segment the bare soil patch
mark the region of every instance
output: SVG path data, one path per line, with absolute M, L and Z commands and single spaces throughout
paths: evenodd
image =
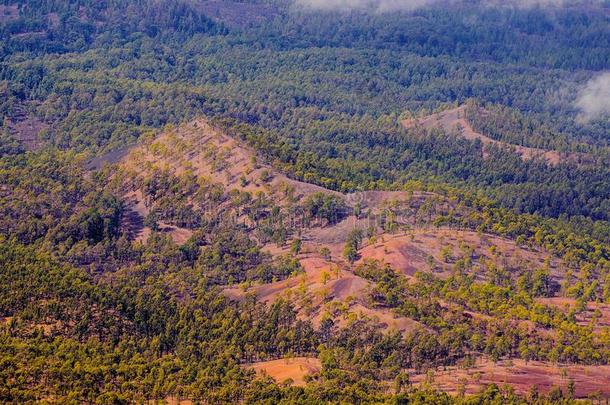
M 371 309 L 359 304 L 357 304 L 350 308 L 351 313 L 362 314 L 376 321 L 385 326 L 385 328 L 397 330 L 404 333 L 406 332 L 410 332 L 416 329 L 427 329 L 424 325 L 419 322 L 409 318 L 395 315 L 390 309 L 380 308 Z
M 39 149 L 43 143 L 39 136 L 41 132 L 50 126 L 38 118 L 25 112 L 21 111 L 9 121 L 8 127 L 11 135 L 21 143 L 26 150 L 34 151 Z
M 470 258 L 476 271 L 481 273 L 480 277 L 484 277 L 485 267 L 490 263 L 509 270 L 527 267 L 531 269 L 544 267 L 547 257 L 551 275 L 557 279 L 561 279 L 560 261 L 545 252 L 519 246 L 514 241 L 489 234 L 479 234 L 472 231 L 443 228 L 432 228 L 428 229 L 415 229 L 409 232 L 395 235 L 387 234 L 376 236 L 374 243 L 367 245 L 360 250 L 359 264 L 368 259 L 378 260 L 389 265 L 407 276 L 412 276 L 418 271 L 431 271 L 442 277 L 450 275 L 458 259 Z M 444 257 L 444 252 L 449 252 L 449 257 Z
M 403 120 L 402 125 L 406 128 L 410 128 L 418 126 L 428 129 L 438 128 L 448 133 L 456 134 L 469 140 L 479 140 L 484 145 L 494 145 L 506 148 L 510 148 L 520 155 L 523 160 L 529 160 L 537 157 L 542 158 L 551 165 L 556 165 L 565 160 L 575 160 L 576 156 L 573 154 L 562 153 L 555 151 L 527 147 L 519 145 L 515 145 L 495 140 L 475 131 L 465 118 L 465 105 L 420 118 Z M 487 154 L 483 150 L 483 156 L 487 158 Z
M 126 209 L 123 215 L 121 225 L 130 239 L 141 243 L 145 243 L 152 232 L 151 228 L 144 225 L 144 218 L 148 215 L 149 210 L 144 204 L 142 194 L 140 190 L 126 194 Z M 185 243 L 192 235 L 193 231 L 189 229 L 179 227 L 159 221 L 158 226 L 158 232 L 169 235 L 176 244 L 180 245 Z
M 122 159 L 123 166 L 138 174 L 153 168 L 168 168 L 174 171 L 177 175 L 189 172 L 201 178 L 220 183 L 228 190 L 237 189 L 255 194 L 261 192 L 273 197 L 274 202 L 287 203 L 299 200 L 310 193 L 319 192 L 340 194 L 315 185 L 294 180 L 279 172 L 269 165 L 263 163 L 253 150 L 215 128 L 202 118 L 173 129 L 168 130 L 153 140 L 132 149 L 128 155 Z
M 371 285 L 369 281 L 355 275 L 340 261 L 330 261 L 322 258 L 315 254 L 304 255 L 300 260 L 304 273 L 276 282 L 257 285 L 248 288 L 240 287 L 225 288 L 224 293 L 228 298 L 235 300 L 243 300 L 248 293 L 253 293 L 260 302 L 270 303 L 281 298 L 288 300 L 294 304 L 300 318 L 311 320 L 315 328 L 319 328 L 323 318 L 330 315 L 339 327 L 347 326 L 352 320 L 366 318 L 379 325 L 382 331 L 386 332 L 393 329 L 403 332 L 411 331 L 416 327 L 423 327 L 420 323 L 405 317 L 395 316 L 390 309 L 371 306 L 365 298 L 366 292 Z
M 0 23 L 3 23 L 10 20 L 17 18 L 19 14 L 17 5 L 0 5 Z
M 336 248 L 345 243 L 351 231 L 358 229 L 365 231 L 372 228 L 377 234 L 379 230 L 382 214 L 392 212 L 394 221 L 398 230 L 405 226 L 411 228 L 417 226 L 417 220 L 430 221 L 436 214 L 445 214 L 451 209 L 455 209 L 455 204 L 444 197 L 437 194 L 426 192 L 384 191 L 364 191 L 364 192 L 345 194 L 345 200 L 351 207 L 360 206 L 360 216 L 350 215 L 338 223 L 322 227 L 316 227 L 308 229 L 303 233 L 303 239 L 318 246 L 326 246 L 332 249 Z M 429 215 L 418 213 L 419 208 L 430 202 L 435 201 Z M 341 253 L 337 251 L 336 255 L 340 257 Z
M 411 375 L 411 381 L 417 386 L 427 380 L 433 387 L 452 394 L 457 394 L 461 389 L 467 394 L 474 394 L 479 392 L 487 385 L 494 383 L 500 386 L 506 384 L 512 387 L 518 394 L 525 395 L 529 392 L 532 386 L 536 386 L 541 393 L 548 393 L 552 387 L 560 387 L 565 395 L 570 380 L 574 381 L 576 398 L 585 398 L 591 394 L 600 393 L 603 398 L 610 398 L 610 366 L 593 366 L 557 365 L 546 362 L 526 362 L 518 359 L 495 363 L 491 361 L 479 359 L 473 367 L 463 369 L 452 367 L 434 370 L 430 376 L 423 373 L 415 373 Z
M 294 358 L 286 358 L 275 360 L 261 362 L 245 365 L 245 367 L 253 370 L 260 375 L 267 375 L 275 379 L 278 383 L 282 383 L 288 380 L 292 381 L 291 385 L 298 386 L 306 386 L 305 376 L 319 373 L 322 367 L 321 363 L 317 358 L 309 357 L 296 357 Z

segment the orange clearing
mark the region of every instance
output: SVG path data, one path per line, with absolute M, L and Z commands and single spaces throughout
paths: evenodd
M 535 157 L 543 157 L 550 165 L 558 165 L 562 157 L 559 152 L 527 147 L 519 145 L 514 145 L 503 142 L 497 141 L 475 131 L 465 118 L 465 105 L 459 107 L 437 113 L 418 119 L 407 119 L 402 121 L 402 125 L 406 128 L 411 128 L 417 125 L 420 125 L 427 129 L 438 128 L 450 133 L 459 131 L 459 135 L 469 140 L 480 140 L 483 145 L 494 145 L 513 148 L 519 154 L 523 160 L 533 159 Z
M 461 387 L 466 394 L 474 394 L 479 392 L 487 385 L 494 383 L 500 386 L 507 384 L 513 387 L 516 393 L 523 395 L 527 394 L 532 386 L 536 386 L 540 392 L 547 393 L 553 387 L 560 387 L 565 394 L 570 380 L 574 381 L 576 398 L 584 398 L 591 394 L 599 394 L 603 397 L 610 398 L 610 366 L 596 366 L 556 365 L 546 362 L 528 362 L 516 360 L 495 363 L 488 360 L 480 360 L 474 367 L 463 369 L 453 367 L 433 372 L 431 386 L 454 395 L 459 392 Z M 410 377 L 415 386 L 431 378 L 425 374 L 414 374 Z
M 321 362 L 316 358 L 299 357 L 295 358 L 287 358 L 256 363 L 245 365 L 260 375 L 268 375 L 280 383 L 290 379 L 293 381 L 292 385 L 299 386 L 306 386 L 305 376 L 318 373 L 321 369 Z

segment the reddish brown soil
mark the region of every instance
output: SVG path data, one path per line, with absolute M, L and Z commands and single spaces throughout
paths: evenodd
M 36 117 L 29 115 L 23 115 L 15 118 L 9 122 L 9 129 L 13 137 L 19 141 L 28 150 L 36 150 L 40 148 L 42 144 L 39 135 L 42 131 L 48 128 L 48 125 Z
M 316 227 L 305 230 L 303 234 L 303 239 L 319 247 L 324 246 L 331 248 L 336 248 L 345 243 L 351 231 L 358 229 L 365 231 L 372 227 L 377 231 L 379 227 L 380 214 L 385 210 L 390 210 L 396 214 L 394 219 L 398 230 L 408 227 L 415 227 L 415 217 L 413 213 L 425 203 L 429 203 L 433 200 L 438 213 L 445 213 L 450 209 L 455 207 L 453 203 L 446 198 L 434 193 L 424 192 L 389 191 L 366 191 L 344 195 L 346 202 L 352 207 L 360 204 L 361 210 L 361 216 L 350 215 L 338 223 L 330 226 Z M 342 255 L 338 251 L 337 256 Z M 372 214 L 367 217 L 367 213 Z
M 152 232 L 151 228 L 144 225 L 144 217 L 149 214 L 149 209 L 144 205 L 141 190 L 137 190 L 126 195 L 127 208 L 122 220 L 122 225 L 130 239 L 134 240 L 141 243 L 145 243 Z M 159 221 L 159 232 L 169 235 L 175 243 L 179 245 L 183 244 L 191 237 L 193 233 L 191 229 L 182 228 Z
M 244 366 L 253 370 L 260 375 L 267 375 L 275 379 L 278 383 L 282 383 L 290 378 L 294 386 L 306 386 L 305 377 L 308 375 L 313 375 L 319 373 L 322 367 L 320 362 L 317 358 L 299 357 L 294 358 L 287 358 L 275 360 L 254 363 Z
M 133 149 L 123 161 L 124 168 L 138 174 L 154 168 L 168 168 L 179 174 L 190 172 L 198 177 L 222 184 L 227 190 L 236 189 L 250 192 L 254 195 L 258 192 L 262 192 L 273 198 L 276 203 L 285 204 L 300 200 L 303 196 L 319 191 L 340 194 L 315 185 L 290 179 L 269 166 L 262 163 L 254 151 L 213 127 L 205 120 L 199 119 L 172 130 L 168 130 L 155 139 Z M 264 172 L 268 174 L 268 181 L 263 178 Z
M 367 281 L 342 268 L 342 264 L 334 263 L 314 255 L 300 259 L 300 261 L 305 273 L 287 279 L 267 284 L 257 285 L 248 290 L 255 293 L 259 301 L 266 302 L 272 302 L 281 297 L 290 299 L 301 292 L 304 292 L 311 295 L 315 304 L 321 305 L 323 300 L 320 295 L 324 294 L 327 300 L 334 299 L 343 300 L 349 297 L 356 297 L 362 294 L 363 290 L 369 285 Z M 225 290 L 226 294 L 232 298 L 237 298 L 245 295 L 246 291 L 237 287 Z
M 602 397 L 610 398 L 610 366 L 594 366 L 556 365 L 545 362 L 526 362 L 522 360 L 515 360 L 496 363 L 486 360 L 479 360 L 474 367 L 463 369 L 452 367 L 445 370 L 439 369 L 432 373 L 431 386 L 452 394 L 457 394 L 462 386 L 467 394 L 474 394 L 479 392 L 487 385 L 493 383 L 498 385 L 509 384 L 518 394 L 525 395 L 529 392 L 532 386 L 536 386 L 540 392 L 547 393 L 553 387 L 559 387 L 566 393 L 570 378 L 574 381 L 576 398 L 586 398 L 589 394 L 601 393 Z M 414 384 L 418 385 L 430 378 L 425 374 L 412 373 L 411 380 Z
M 416 271 L 433 271 L 442 277 L 449 275 L 457 259 L 465 257 L 466 253 L 461 246 L 472 247 L 471 259 L 475 267 L 475 271 L 480 270 L 482 277 L 485 271 L 483 262 L 493 262 L 496 266 L 508 269 L 530 268 L 539 268 L 543 267 L 547 253 L 518 246 L 514 241 L 493 235 L 485 234 L 480 235 L 476 232 L 441 228 L 415 229 L 405 234 L 391 235 L 385 234 L 377 236 L 375 242 L 364 247 L 360 252 L 361 257 L 357 264 L 369 259 L 374 259 L 389 264 L 395 269 L 408 276 L 413 276 Z M 559 268 L 560 262 L 556 259 L 550 259 L 550 266 L 551 274 L 558 279 L 562 276 Z M 441 254 L 442 248 L 451 247 L 451 256 L 446 263 Z M 433 265 L 431 269 L 429 258 L 432 258 Z M 493 245 L 496 253 L 491 253 Z
M 556 151 L 550 151 L 518 145 L 513 145 L 497 141 L 475 131 L 465 118 L 465 106 L 461 106 L 456 108 L 450 109 L 421 118 L 403 120 L 402 125 L 406 128 L 411 128 L 420 125 L 427 129 L 438 128 L 450 133 L 456 134 L 470 140 L 480 140 L 483 145 L 497 145 L 505 148 L 508 147 L 514 150 L 526 161 L 535 157 L 543 157 L 550 165 L 557 165 L 567 157 Z M 484 152 L 484 157 L 488 156 Z
M 143 226 L 143 218 L 148 214 L 148 210 L 142 203 L 141 190 L 133 190 L 134 179 L 146 177 L 155 170 L 168 170 L 176 175 L 191 173 L 201 181 L 222 185 L 226 194 L 233 190 L 249 192 L 254 198 L 260 193 L 278 205 L 292 206 L 307 195 L 315 192 L 338 193 L 310 184 L 293 180 L 280 173 L 271 167 L 260 162 L 255 152 L 212 126 L 205 120 L 199 119 L 175 128 L 169 128 L 156 138 L 144 138 L 139 145 L 128 150 L 116 151 L 93 160 L 90 164 L 91 169 L 118 161 L 120 169 L 120 176 L 125 180 L 127 192 L 125 196 L 129 204 L 124 224 L 133 239 L 142 242 L 147 241 L 151 229 Z M 183 243 L 193 234 L 190 230 L 160 223 L 161 232 L 169 234 L 176 243 Z M 240 219 L 249 224 L 250 220 L 244 214 Z
M 122 151 L 109 154 L 107 159 L 101 157 L 90 164 L 96 167 L 101 166 L 107 161 L 111 163 L 118 159 L 127 179 L 145 175 L 155 169 L 164 169 L 172 171 L 178 175 L 188 172 L 192 173 L 202 180 L 221 184 L 227 192 L 234 189 L 250 192 L 253 196 L 259 193 L 263 193 L 277 204 L 284 206 L 292 206 L 311 193 L 320 192 L 338 195 L 342 194 L 318 186 L 290 179 L 270 166 L 261 163 L 254 151 L 210 125 L 203 118 L 173 129 L 168 129 L 162 134 L 154 139 L 144 139 L 140 145 L 131 149 L 127 154 Z M 355 228 L 365 229 L 375 223 L 374 216 L 386 207 L 407 204 L 415 210 L 431 198 L 443 198 L 432 193 L 420 192 L 413 193 L 397 191 L 370 191 L 342 195 L 348 205 L 353 207 L 358 204 L 373 215 L 371 220 L 350 216 L 334 226 L 328 226 L 324 223 L 309 224 L 301 239 L 316 247 L 329 246 L 336 257 L 341 256 L 341 247 L 350 231 Z M 149 234 L 145 228 L 136 238 L 144 241 Z M 268 173 L 268 179 L 264 180 L 264 173 Z M 169 229 L 167 233 L 175 233 L 173 229 Z
M 332 245 L 340 245 L 344 244 L 352 230 L 357 229 L 367 229 L 371 225 L 371 221 L 365 218 L 358 219 L 352 214 L 338 223 L 331 226 L 317 227 L 305 230 L 302 239 L 310 243 L 320 247 L 322 246 L 333 247 Z M 342 248 L 342 246 L 333 246 L 337 249 Z
M 319 257 L 313 256 L 311 257 L 303 257 L 300 261 L 305 273 L 279 281 L 271 283 L 254 286 L 247 290 L 256 294 L 258 300 L 265 302 L 272 302 L 281 297 L 289 298 L 295 293 L 297 289 L 315 293 L 324 288 L 331 292 L 330 287 L 338 281 L 343 281 L 347 287 L 349 283 L 349 288 L 340 289 L 336 292 L 341 293 L 352 289 L 353 282 L 352 277 L 357 277 L 341 271 L 337 279 L 337 271 L 338 265 Z M 246 291 L 238 287 L 234 287 L 224 291 L 231 297 L 234 298 L 245 295 Z M 324 273 L 326 273 L 326 283 L 324 283 Z
M 593 320 L 596 319 L 593 324 L 595 332 L 601 332 L 605 328 L 610 328 L 610 304 L 599 303 L 595 302 L 588 302 L 585 311 L 577 313 L 576 316 L 577 323 L 581 325 L 587 325 L 592 324 Z M 576 300 L 572 298 L 558 297 L 552 297 L 550 298 L 538 298 L 536 301 L 542 304 L 548 305 L 565 311 L 566 313 L 576 307 Z
M 308 224 L 302 235 L 302 240 L 316 247 L 326 246 L 330 248 L 335 256 L 340 257 L 342 245 L 353 228 L 365 229 L 375 224 L 377 214 L 389 207 L 395 209 L 406 205 L 413 213 L 431 199 L 439 199 L 438 207 L 442 210 L 446 210 L 453 206 L 446 199 L 430 192 L 372 191 L 353 193 L 344 195 L 318 186 L 290 179 L 270 166 L 261 163 L 254 151 L 212 126 L 202 118 L 176 128 L 167 129 L 164 133 L 153 139 L 144 139 L 139 146 L 132 148 L 126 156 L 120 151 L 109 155 L 109 159 L 120 159 L 126 179 L 143 176 L 155 169 L 164 169 L 172 171 L 178 175 L 188 172 L 205 181 L 221 184 L 227 192 L 234 190 L 250 192 L 253 196 L 261 192 L 276 204 L 287 207 L 292 207 L 306 196 L 315 192 L 321 192 L 343 196 L 348 206 L 361 205 L 363 214 L 371 212 L 371 219 L 348 217 L 339 223 L 328 227 L 325 222 Z M 104 159 L 100 158 L 94 162 L 96 166 L 103 165 Z M 299 215 L 291 217 L 298 228 Z M 413 222 L 413 216 L 405 219 Z M 266 172 L 269 179 L 263 178 Z M 407 224 L 397 221 L 402 226 Z
M 350 308 L 350 312 L 361 316 L 365 316 L 383 325 L 387 328 L 397 330 L 401 332 L 410 332 L 416 329 L 428 329 L 419 322 L 412 319 L 395 315 L 391 310 L 383 308 L 370 309 L 360 304 L 355 304 Z
M 0 5 L 0 23 L 6 22 L 6 21 L 17 18 L 19 13 L 18 11 L 18 7 L 15 5 Z
M 13 318 L 14 317 L 0 317 L 0 323 L 6 323 L 6 324 L 10 323 Z
M 351 216 L 338 224 L 330 226 L 319 226 L 302 231 L 303 247 L 300 262 L 304 269 L 303 273 L 283 280 L 266 284 L 236 286 L 225 290 L 225 295 L 234 300 L 242 300 L 248 292 L 254 294 L 260 302 L 270 303 L 282 297 L 294 304 L 300 318 L 311 320 L 316 328 L 325 317 L 330 316 L 338 327 L 347 327 L 356 319 L 371 319 L 385 331 L 395 329 L 404 333 L 424 326 L 411 319 L 395 316 L 390 309 L 377 307 L 365 298 L 372 283 L 353 274 L 351 267 L 342 258 L 342 250 L 348 234 L 354 228 L 367 229 L 369 221 Z M 292 180 L 267 165 L 257 162 L 255 153 L 200 119 L 170 131 L 133 149 L 122 163 L 127 172 L 144 175 L 151 167 L 168 168 L 179 174 L 190 171 L 200 178 L 223 184 L 227 190 L 238 189 L 253 192 L 263 192 L 279 204 L 290 205 L 315 191 L 331 192 L 320 187 Z M 457 260 L 465 256 L 465 246 L 472 248 L 473 269 L 483 278 L 485 262 L 492 262 L 497 266 L 509 269 L 538 268 L 543 266 L 548 253 L 519 246 L 513 241 L 491 235 L 482 235 L 469 231 L 415 228 L 407 233 L 377 235 L 375 239 L 365 241 L 358 264 L 367 259 L 376 259 L 387 263 L 410 278 L 417 271 L 432 271 L 442 277 L 450 274 Z M 520 393 L 526 393 L 534 383 L 544 392 L 554 385 L 566 386 L 569 380 L 562 376 L 561 368 L 547 363 L 528 363 L 516 361 L 512 365 L 483 362 L 468 370 L 454 368 L 446 371 L 437 370 L 433 384 L 454 394 L 463 381 L 467 393 L 474 393 L 490 382 L 511 384 Z M 247 366 L 259 373 L 265 372 L 280 382 L 290 378 L 298 385 L 304 385 L 305 375 L 319 372 L 320 366 L 316 359 L 299 358 L 257 363 Z M 358 203 L 375 213 L 390 204 L 406 200 L 422 202 L 439 197 L 429 193 L 410 194 L 405 192 L 367 192 L 344 195 L 350 207 Z M 566 367 L 568 377 L 574 378 L 577 394 L 583 396 L 595 391 L 605 389 L 598 381 L 608 381 L 609 367 L 574 367 Z M 140 191 L 127 195 L 133 199 L 131 209 L 141 220 L 147 213 Z M 176 242 L 185 241 L 190 235 L 189 230 L 167 229 Z M 263 249 L 275 256 L 289 253 L 288 246 L 267 245 Z M 549 269 L 556 280 L 562 277 L 561 261 L 552 258 Z M 135 221 L 133 235 L 136 240 L 146 240 L 148 230 Z M 600 325 L 610 321 L 608 308 L 600 306 Z M 329 247 L 331 259 L 321 258 L 320 247 Z M 441 249 L 451 246 L 451 256 L 446 260 L 442 257 Z M 413 372 L 412 380 L 418 385 L 426 376 Z M 458 119 L 456 111 L 443 117 L 447 122 Z M 533 158 L 532 151 L 518 151 L 524 159 Z M 264 170 L 270 174 L 270 181 L 261 180 Z M 555 298 L 546 304 L 559 305 Z M 481 136 L 465 132 L 466 137 Z M 474 317 L 486 315 L 469 312 Z M 553 156 L 544 156 L 551 161 Z
M 259 301 L 267 303 L 272 302 L 281 297 L 294 302 L 300 318 L 311 320 L 316 328 L 320 326 L 322 319 L 332 313 L 336 324 L 342 327 L 348 325 L 351 320 L 366 318 L 378 324 L 385 332 L 393 328 L 402 332 L 407 332 L 418 326 L 424 327 L 416 321 L 403 317 L 395 317 L 390 310 L 376 307 L 370 307 L 364 298 L 366 291 L 370 286 L 370 282 L 354 274 L 346 268 L 344 263 L 327 261 L 316 254 L 310 254 L 303 257 L 300 262 L 304 269 L 304 273 L 278 282 L 253 286 L 249 288 L 237 287 L 225 289 L 223 294 L 234 300 L 242 300 L 247 293 L 254 293 Z

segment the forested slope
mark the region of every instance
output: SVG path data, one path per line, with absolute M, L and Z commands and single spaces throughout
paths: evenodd
M 610 15 L 603 1 L 568 7 L 500 7 L 481 2 L 434 2 L 415 10 L 381 13 L 359 9 L 320 12 L 279 1 L 2 1 L 0 11 L 0 402 L 121 403 L 182 398 L 213 403 L 338 403 L 562 403 L 578 398 L 610 397 L 610 392 L 591 382 L 590 373 L 606 379 L 610 356 L 610 177 L 608 161 L 609 118 L 586 110 L 579 101 L 590 83 L 601 83 L 610 63 Z M 400 124 L 463 105 L 468 125 L 496 143 L 572 154 L 579 159 L 523 158 L 515 148 L 495 147 L 439 127 Z M 258 363 L 294 357 L 319 359 L 319 367 L 296 384 L 254 373 Z M 527 362 L 555 377 L 523 383 Z

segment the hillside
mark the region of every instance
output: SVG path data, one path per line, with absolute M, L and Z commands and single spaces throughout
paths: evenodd
M 294 207 L 308 196 L 317 193 L 336 195 L 340 194 L 321 187 L 291 179 L 266 164 L 261 163 L 255 152 L 239 143 L 204 120 L 199 119 L 174 129 L 169 129 L 159 136 L 152 138 L 122 154 L 119 162 L 121 178 L 125 179 L 124 190 L 129 191 L 125 195 L 128 199 L 128 210 L 125 215 L 124 226 L 134 229 L 133 237 L 142 243 L 150 233 L 150 226 L 145 226 L 144 218 L 150 216 L 156 205 L 164 205 L 157 215 L 173 222 L 173 226 L 160 220 L 160 229 L 172 236 L 176 242 L 185 242 L 192 233 L 188 228 L 177 224 L 187 225 L 189 219 L 181 217 L 177 207 L 170 202 L 162 200 L 165 196 L 153 188 L 161 184 L 150 184 L 149 178 L 182 178 L 186 181 L 193 181 L 207 190 L 204 194 L 193 195 L 187 190 L 174 190 L 185 215 L 193 214 L 193 209 L 209 218 L 219 215 L 233 215 L 231 220 L 240 222 L 252 229 L 257 221 L 268 216 L 271 206 L 284 207 Z
M 342 199 L 345 203 L 341 220 L 329 221 L 321 218 L 286 220 L 286 239 L 282 242 L 258 239 L 273 260 L 282 263 L 292 256 L 300 269 L 271 282 L 248 280 L 224 288 L 223 294 L 233 301 L 244 302 L 250 296 L 268 305 L 286 300 L 293 303 L 297 318 L 311 323 L 315 331 L 324 328 L 349 328 L 358 322 L 369 322 L 385 334 L 436 333 L 434 325 L 416 315 L 405 316 L 379 297 L 387 286 L 368 270 L 386 266 L 415 287 L 428 277 L 452 283 L 458 274 L 465 274 L 482 287 L 524 279 L 530 269 L 541 269 L 538 275 L 544 277 L 537 293 L 545 297 L 535 300 L 549 311 L 553 308 L 563 309 L 556 301 L 561 300 L 562 288 L 566 281 L 565 263 L 548 251 L 496 235 L 440 226 L 438 219 L 450 213 L 457 218 L 468 215 L 471 210 L 438 194 L 427 192 L 366 192 L 342 194 L 290 179 L 262 161 L 253 150 L 200 119 L 177 128 L 172 128 L 132 149 L 119 164 L 121 178 L 129 179 L 125 187 L 127 198 L 137 194 L 139 202 L 134 210 L 144 218 L 159 204 L 149 197 L 143 198 L 146 188 L 136 187 L 161 171 L 173 176 L 193 176 L 196 183 L 218 186 L 218 192 L 224 191 L 213 215 L 225 215 L 230 211 L 253 237 L 260 235 L 261 222 L 239 213 L 249 211 L 247 197 L 245 206 L 229 204 L 231 195 L 248 194 L 274 202 L 279 210 L 303 213 L 309 197 L 321 193 Z M 474 393 L 485 383 L 509 383 L 522 395 L 528 392 L 519 378 L 523 370 L 500 365 L 495 368 L 482 356 L 474 361 L 484 365 L 474 367 L 471 372 L 484 377 L 466 385 L 466 392 Z M 501 310 L 459 299 L 451 294 L 442 293 L 436 302 L 440 310 L 461 311 L 467 322 L 495 322 L 505 317 Z M 275 360 L 270 362 L 256 362 L 251 365 L 257 371 L 265 369 L 280 382 L 291 377 L 298 386 L 305 383 L 291 360 Z M 550 340 L 559 332 L 536 315 L 531 317 L 514 313 L 509 324 Z M 466 380 L 456 368 L 455 374 L 447 370 L 434 379 L 434 386 L 454 393 Z M 581 381 L 579 395 L 586 396 L 598 390 L 596 385 L 585 382 L 582 368 L 567 365 L 562 368 L 572 381 Z M 176 243 L 184 244 L 198 227 L 191 230 L 159 222 L 158 232 L 169 234 Z M 365 232 L 368 236 L 358 243 L 355 260 L 345 256 L 344 246 L 351 244 L 354 232 Z M 538 361 L 536 370 L 553 381 L 559 369 L 552 362 Z M 196 193 L 185 197 L 192 209 L 208 209 L 205 202 L 195 200 Z M 151 228 L 146 226 L 134 239 L 146 245 Z M 564 382 L 544 383 L 540 380 L 539 389 L 544 393 Z M 605 323 L 603 315 L 596 323 L 596 336 L 603 332 Z M 416 369 L 411 372 L 416 383 L 423 379 Z M 591 320 L 583 322 L 580 316 L 575 321 L 585 327 Z M 141 200 L 151 201 L 146 208 Z
M 610 130 L 610 7 L 604 1 L 386 0 L 2 0 L 0 7 L 0 403 L 13 404 L 478 404 L 543 405 L 594 404 L 610 400 Z
M 495 140 L 474 130 L 466 116 L 466 106 L 463 105 L 420 118 L 406 119 L 401 122 L 405 128 L 411 128 L 420 126 L 426 129 L 439 129 L 449 134 L 454 134 L 458 136 L 472 141 L 476 140 L 480 141 L 483 146 L 483 158 L 487 159 L 491 157 L 486 149 L 490 144 L 501 149 L 508 150 L 519 155 L 524 160 L 530 160 L 536 158 L 541 159 L 552 165 L 557 165 L 561 163 L 576 163 L 584 158 L 574 153 L 563 153 L 553 150 L 547 150 L 511 144 L 504 142 Z
M 71 275 L 89 282 L 88 308 L 62 298 L 84 287 L 73 281 L 60 290 L 42 274 L 29 300 L 45 309 L 33 316 L 26 307 L 14 307 L 20 297 L 7 298 L 3 321 L 21 340 L 33 333 L 49 338 L 72 339 L 83 335 L 79 315 L 94 320 L 98 336 L 149 335 L 153 315 L 174 319 L 174 311 L 186 304 L 184 316 L 209 308 L 208 299 L 218 300 L 237 318 L 233 321 L 264 335 L 271 327 L 280 341 L 257 342 L 255 334 L 232 361 L 241 372 L 255 370 L 262 379 L 270 376 L 289 387 L 314 387 L 328 380 L 329 366 L 337 372 L 352 370 L 361 362 L 354 354 L 330 365 L 327 358 L 355 346 L 388 345 L 393 354 L 408 350 L 412 356 L 392 363 L 414 387 L 429 385 L 445 392 L 474 394 L 491 383 L 511 385 L 521 396 L 527 393 L 521 375 L 539 375 L 536 384 L 541 394 L 550 394 L 554 386 L 567 390 L 570 382 L 578 383 L 574 396 L 583 397 L 605 391 L 588 378 L 590 372 L 604 376 L 607 368 L 592 366 L 605 362 L 608 324 L 605 305 L 589 302 L 578 292 L 585 287 L 590 298 L 603 289 L 593 281 L 605 270 L 574 259 L 575 249 L 562 245 L 590 243 L 579 239 L 551 241 L 555 231 L 536 228 L 543 220 L 528 225 L 528 220 L 494 208 L 475 205 L 458 195 L 419 190 L 342 193 L 292 179 L 267 162 L 253 149 L 202 118 L 144 136 L 136 146 L 103 156 L 84 167 L 68 169 L 63 176 L 74 176 L 75 190 L 89 190 L 72 208 L 66 224 L 50 228 L 42 237 L 54 241 L 57 254 L 64 254 L 73 269 Z M 13 272 L 6 285 L 17 285 L 25 274 L 14 252 L 25 248 L 10 242 L 3 260 L 20 271 Z M 104 184 L 105 199 L 114 199 L 116 212 L 103 207 L 92 184 Z M 389 370 L 382 366 L 371 375 L 380 387 L 390 387 Z M 193 388 L 163 391 L 166 398 L 193 398 Z M 135 282 L 155 283 L 152 291 L 130 296 Z M 26 195 L 31 184 L 19 181 L 7 196 Z M 45 171 L 63 170 L 61 160 L 54 160 Z M 313 364 L 311 368 L 291 359 L 295 354 Z M 256 311 L 253 319 L 239 320 L 245 311 Z M 82 237 L 78 230 L 82 221 L 90 224 Z M 188 339 L 175 342 L 199 351 Z M 286 347 L 287 330 L 298 330 Z M 25 227 L 37 224 L 24 213 Z M 149 313 L 147 301 L 161 306 Z M 185 332 L 197 326 L 187 323 L 180 326 Z M 53 277 L 61 277 L 62 271 L 50 270 Z M 116 252 L 108 258 L 100 249 Z M 424 347 L 434 341 L 432 351 Z M 321 343 L 328 349 L 315 349 Z

